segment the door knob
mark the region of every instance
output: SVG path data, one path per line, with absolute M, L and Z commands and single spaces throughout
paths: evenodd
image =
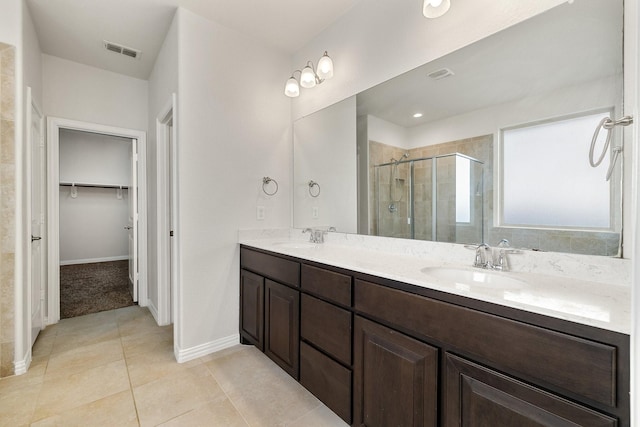
M 130 226 L 125 226 L 124 229 L 129 230 L 133 228 Z
M 32 234 L 31 239 L 32 243 L 34 241 L 38 241 L 42 239 L 42 237 L 38 236 L 33 236 Z

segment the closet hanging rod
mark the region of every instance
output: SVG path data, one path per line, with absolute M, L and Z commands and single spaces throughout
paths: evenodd
M 103 184 L 87 183 L 73 182 L 60 182 L 59 185 L 66 187 L 83 187 L 104 188 L 127 189 L 130 187 L 127 185 Z

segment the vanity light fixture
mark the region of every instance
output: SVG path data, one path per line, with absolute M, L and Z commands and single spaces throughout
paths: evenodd
M 424 0 L 423 9 L 423 15 L 427 18 L 437 18 L 442 16 L 449 10 L 450 6 L 450 0 Z
M 297 97 L 300 93 L 300 85 L 304 88 L 312 88 L 328 79 L 333 78 L 333 61 L 328 55 L 326 50 L 318 62 L 317 69 L 314 66 L 313 61 L 308 61 L 305 67 L 301 70 L 295 70 L 285 84 L 285 95 L 289 97 Z M 300 72 L 299 79 L 296 79 L 295 74 Z

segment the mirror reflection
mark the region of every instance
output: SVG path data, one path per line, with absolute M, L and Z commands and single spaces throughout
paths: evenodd
M 294 227 L 333 226 L 337 231 L 447 242 L 496 244 L 502 239 L 508 239 L 514 247 L 550 251 L 619 256 L 621 227 L 622 164 L 615 165 L 610 181 L 605 181 L 611 149 L 622 146 L 622 129 L 613 129 L 612 139 L 600 168 L 589 167 L 588 152 L 595 126 L 602 117 L 622 116 L 622 1 L 586 0 L 558 7 L 370 89 L 294 123 Z M 322 185 L 321 174 L 327 184 L 317 198 L 310 197 L 304 189 L 312 179 Z M 602 151 L 606 134 L 600 133 L 595 151 Z

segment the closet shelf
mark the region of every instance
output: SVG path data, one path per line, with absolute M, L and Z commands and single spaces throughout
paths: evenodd
M 73 186 L 78 187 L 85 187 L 104 188 L 127 189 L 130 187 L 127 185 L 105 184 L 90 183 L 76 182 L 60 182 L 59 184 L 60 186 L 71 187 Z

